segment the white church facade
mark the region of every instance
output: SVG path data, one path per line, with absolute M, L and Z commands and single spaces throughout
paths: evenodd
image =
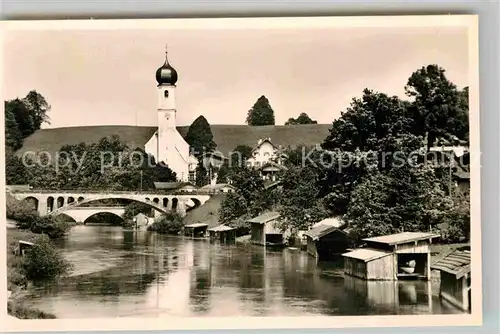
M 165 57 L 165 62 L 156 72 L 158 103 L 157 113 L 158 119 L 158 129 L 145 145 L 145 151 L 155 157 L 155 161 L 165 164 L 176 173 L 178 180 L 183 182 L 194 181 L 195 176 L 195 172 L 198 162 L 194 156 L 190 154 L 190 146 L 181 135 L 178 131 L 176 125 L 176 116 L 177 110 L 175 100 L 176 83 L 178 78 L 177 71 L 169 64 L 167 51 Z

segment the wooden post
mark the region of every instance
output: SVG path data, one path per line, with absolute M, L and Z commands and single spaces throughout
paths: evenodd
M 468 292 L 469 288 L 467 282 L 467 278 L 468 274 L 466 275 L 465 275 L 461 278 L 462 282 L 462 304 L 463 310 L 467 311 L 468 310 L 470 301 L 468 299 Z
M 426 272 L 426 278 L 429 282 L 431 278 L 431 256 L 430 249 L 428 249 L 427 255 Z

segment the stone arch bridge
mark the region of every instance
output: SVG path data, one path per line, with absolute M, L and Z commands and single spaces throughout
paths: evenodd
M 57 215 L 80 206 L 101 200 L 116 199 L 128 200 L 145 204 L 153 208 L 156 216 L 163 213 L 172 212 L 177 212 L 182 216 L 186 216 L 186 212 L 202 205 L 210 198 L 209 194 L 184 193 L 172 194 L 148 192 L 107 192 L 75 191 L 50 191 L 33 190 L 29 191 L 17 191 L 11 192 L 12 196 L 18 200 L 32 203 L 36 209 L 40 216 L 51 215 Z

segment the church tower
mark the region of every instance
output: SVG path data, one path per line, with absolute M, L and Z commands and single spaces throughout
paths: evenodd
M 175 137 L 177 132 L 176 125 L 176 112 L 175 95 L 176 83 L 178 78 L 177 71 L 169 64 L 168 57 L 168 49 L 165 52 L 165 62 L 156 72 L 156 80 L 158 84 L 157 88 L 158 98 L 158 138 L 157 143 L 158 147 L 157 156 L 158 161 L 162 161 L 169 164 L 168 158 L 174 154 L 173 150 L 175 150 Z
M 195 176 L 195 170 L 198 162 L 196 158 L 190 154 L 189 144 L 184 139 L 177 130 L 176 117 L 177 109 L 175 100 L 176 84 L 178 77 L 177 71 L 170 65 L 168 58 L 167 49 L 166 51 L 164 64 L 156 70 L 156 74 L 158 103 L 157 113 L 158 119 L 158 128 L 156 134 L 146 145 L 146 150 L 155 156 L 157 162 L 166 164 L 171 170 L 175 172 L 179 181 L 193 181 Z

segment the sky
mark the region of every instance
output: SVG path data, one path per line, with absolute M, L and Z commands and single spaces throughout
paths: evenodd
M 365 87 L 391 95 L 404 96 L 404 86 L 412 72 L 428 64 L 438 64 L 446 70 L 446 76 L 460 88 L 468 85 L 468 44 L 466 28 L 453 27 L 395 28 L 350 28 L 330 27 L 325 29 L 255 29 L 219 30 L 192 29 L 148 30 L 111 30 L 9 31 L 4 38 L 4 98 L 9 99 L 25 96 L 32 89 L 42 94 L 52 107 L 49 113 L 51 124 L 42 127 L 58 127 L 92 125 L 126 125 L 155 126 L 157 122 L 157 92 L 155 70 L 164 63 L 166 43 L 170 64 L 177 70 L 179 77 L 176 90 L 177 125 L 188 125 L 200 115 L 205 116 L 210 124 L 244 124 L 247 112 L 261 95 L 266 95 L 275 113 L 276 124 L 282 124 L 289 118 L 304 112 L 320 123 L 330 123 L 346 109 L 354 97 L 360 97 Z

